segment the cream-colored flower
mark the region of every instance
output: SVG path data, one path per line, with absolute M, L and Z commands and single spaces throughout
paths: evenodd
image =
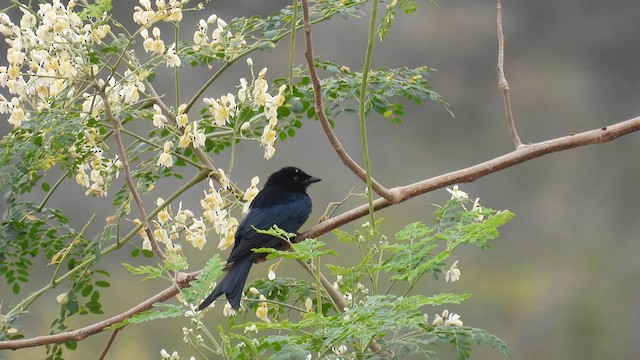
M 66 292 L 61 294 L 56 297 L 56 300 L 59 304 L 64 305 L 69 302 L 69 296 L 68 292 Z
M 223 311 L 223 315 L 226 317 L 231 317 L 236 316 L 236 312 L 233 308 L 230 303 L 227 302 L 224 307 Z
M 153 108 L 155 112 L 153 116 L 153 125 L 158 128 L 164 128 L 166 123 L 168 122 L 167 118 L 166 117 L 162 112 L 161 107 L 154 103 Z
M 173 158 L 170 153 L 164 152 L 159 156 L 157 163 L 158 166 L 164 166 L 168 168 L 172 167 L 173 163 Z
M 479 202 L 479 198 L 475 198 L 477 199 L 475 200 L 472 208 L 472 211 L 479 212 L 480 214 L 477 216 L 476 220 L 478 221 L 482 221 L 484 220 L 484 216 L 485 215 L 481 214 L 482 211 L 483 209 Z
M 463 322 L 460 319 L 460 315 L 452 313 L 450 313 L 446 321 L 444 323 L 445 326 L 454 326 L 459 327 L 463 326 Z
M 258 307 L 256 311 L 256 316 L 261 320 L 264 322 L 270 323 L 271 321 L 268 317 L 268 311 L 267 304 L 266 302 L 262 302 Z
M 188 115 L 184 113 L 184 112 L 186 108 L 186 104 L 182 104 L 178 107 L 176 119 L 177 125 L 181 128 L 185 127 L 188 123 Z
M 458 186 L 459 185 L 455 185 L 454 184 L 453 189 L 447 188 L 446 189 L 448 192 L 452 194 L 451 200 L 452 199 L 466 199 L 468 198 L 468 194 L 467 193 L 460 190 Z
M 177 55 L 176 50 L 176 43 L 173 43 L 169 48 L 166 55 L 166 65 L 170 67 L 179 67 L 181 64 L 181 60 L 179 56 Z
M 457 265 L 459 261 L 455 261 L 454 263 L 449 270 L 446 271 L 445 277 L 445 281 L 447 282 L 452 281 L 450 282 L 455 282 L 459 280 L 461 276 L 461 271 L 458 269 Z

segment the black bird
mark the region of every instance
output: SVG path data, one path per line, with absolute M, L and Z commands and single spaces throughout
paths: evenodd
M 253 263 L 264 261 L 267 254 L 252 252 L 256 248 L 277 248 L 283 246 L 284 241 L 271 235 L 257 233 L 254 229 L 269 230 L 274 224 L 288 233 L 295 233 L 307 219 L 312 209 L 311 199 L 306 192 L 306 188 L 311 184 L 322 180 L 309 175 L 295 167 L 285 167 L 270 176 L 262 189 L 251 203 L 249 212 L 239 225 L 235 237 L 235 243 L 225 267 L 228 273 L 207 298 L 198 306 L 198 310 L 204 309 L 224 293 L 231 306 L 235 309 L 239 309 L 241 296 L 247 277 Z

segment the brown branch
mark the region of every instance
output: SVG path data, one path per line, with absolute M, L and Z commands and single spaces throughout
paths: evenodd
M 118 328 L 113 331 L 108 340 L 98 359 L 99 360 L 103 360 L 110 349 L 115 339 L 115 338 L 122 328 Z
M 139 195 L 135 184 L 131 176 L 130 166 L 127 158 L 120 131 L 120 122 L 113 113 L 110 106 L 108 97 L 105 90 L 106 84 L 102 86 L 96 82 L 95 87 L 103 101 L 105 114 L 112 124 L 114 140 L 116 144 L 117 151 L 122 162 L 124 175 L 126 181 L 131 191 L 132 196 L 139 210 L 140 215 L 144 230 L 148 237 L 153 251 L 160 259 L 164 260 L 166 256 L 165 255 L 160 248 L 151 230 L 143 203 Z
M 640 116 L 618 123 L 597 129 L 523 146 L 509 153 L 482 163 L 405 186 L 394 189 L 399 192 L 401 202 L 405 201 L 422 194 L 456 183 L 472 182 L 482 177 L 521 163 L 549 154 L 588 145 L 607 143 L 620 137 L 640 130 Z M 109 326 L 120 322 L 136 314 L 149 309 L 157 302 L 162 302 L 176 295 L 179 291 L 177 287 L 172 286 L 131 309 L 114 317 L 80 329 L 64 333 L 19 340 L 0 341 L 0 349 L 16 349 L 40 346 L 72 340 L 78 341 L 105 330 Z M 368 205 L 363 205 L 320 223 L 297 237 L 296 241 L 319 236 L 347 223 L 367 215 L 369 210 Z M 177 283 L 180 288 L 187 287 L 192 280 L 200 273 L 198 272 L 177 275 Z M 377 199 L 373 204 L 376 211 L 394 205 L 385 199 Z M 333 299 L 337 304 L 344 303 L 338 296 Z M 325 278 L 322 282 L 323 286 L 331 286 Z
M 311 23 L 309 12 L 308 0 L 302 0 L 305 40 L 305 48 L 304 53 L 314 90 L 314 101 L 315 111 L 318 117 L 322 127 L 329 141 L 339 157 L 347 167 L 363 181 L 367 183 L 367 173 L 347 152 L 335 134 L 327 118 L 325 113 L 320 82 L 315 66 L 313 50 Z M 372 189 L 379 195 L 393 203 L 397 203 L 399 199 L 398 193 L 392 189 L 390 190 L 372 178 Z
M 513 143 L 517 149 L 523 145 L 517 132 L 512 112 L 510 93 L 510 88 L 504 72 L 504 36 L 502 22 L 502 7 L 501 0 L 496 0 L 497 18 L 498 57 L 497 67 L 498 79 L 498 89 L 502 92 L 505 110 L 509 130 Z
M 0 341 L 0 350 L 14 350 L 24 348 L 42 346 L 54 343 L 62 343 L 68 341 L 80 341 L 88 337 L 106 330 L 110 326 L 121 322 L 135 315 L 152 308 L 155 303 L 163 302 L 173 297 L 179 292 L 179 288 L 187 287 L 190 281 L 196 278 L 199 272 L 192 272 L 194 273 L 183 274 L 178 278 L 177 286 L 174 285 L 153 296 L 125 312 L 94 324 L 75 330 L 62 333 L 25 339 L 5 341 Z
M 597 129 L 527 145 L 523 145 L 514 151 L 479 164 L 394 189 L 399 193 L 399 201 L 403 202 L 419 195 L 454 184 L 472 182 L 480 178 L 507 168 L 545 155 L 586 145 L 607 143 L 620 137 L 640 130 L 640 116 L 618 123 Z M 363 205 L 321 223 L 296 237 L 296 242 L 309 238 L 317 237 L 354 220 L 368 215 L 369 205 Z M 377 199 L 374 203 L 374 209 L 378 211 L 394 204 L 385 199 Z

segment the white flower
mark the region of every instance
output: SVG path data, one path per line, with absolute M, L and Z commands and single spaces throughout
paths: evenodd
M 256 288 L 254 287 L 250 287 L 249 292 L 252 294 L 257 296 L 260 295 L 260 291 Z
M 271 280 L 275 280 L 276 276 L 276 275 L 275 271 L 271 270 L 269 270 L 268 275 L 268 279 Z
M 162 112 L 161 108 L 156 104 L 154 104 L 153 107 L 155 111 L 155 113 L 153 116 L 153 125 L 158 128 L 164 128 L 164 127 L 168 120 L 167 119 Z
M 479 202 L 479 198 L 476 198 L 476 199 L 474 202 L 472 209 L 472 211 L 479 212 L 481 213 L 483 209 Z M 477 217 L 477 221 L 482 221 L 484 220 L 484 216 L 483 214 L 479 214 Z
M 336 355 L 342 355 L 349 349 L 346 347 L 347 346 L 343 344 L 338 347 L 333 347 L 332 350 Z
M 177 112 L 176 121 L 179 127 L 182 128 L 186 126 L 188 122 L 188 115 L 183 113 L 184 112 L 186 108 L 186 104 L 181 104 L 178 108 Z
M 459 185 L 455 185 L 454 184 L 453 189 L 447 188 L 446 189 L 448 192 L 452 194 L 451 200 L 452 199 L 466 199 L 468 198 L 468 194 L 467 193 L 460 190 L 458 186 Z
M 244 332 L 245 333 L 252 332 L 257 333 L 258 331 L 258 330 L 255 324 L 250 325 L 252 326 L 245 327 Z
M 457 268 L 458 261 L 455 261 L 454 263 L 449 270 L 446 271 L 445 278 L 445 282 L 450 282 L 448 281 L 454 282 L 459 280 L 461 276 L 461 271 Z
M 173 158 L 170 153 L 164 152 L 163 152 L 158 159 L 157 164 L 157 166 L 164 166 L 168 168 L 172 167 L 173 163 Z
M 451 313 L 447 319 L 444 323 L 445 326 L 454 326 L 459 327 L 463 326 L 463 322 L 460 319 L 460 315 L 452 313 Z
M 63 305 L 66 304 L 69 300 L 68 291 L 57 296 L 56 299 L 57 302 Z
M 442 317 L 438 314 L 436 314 L 434 321 L 432 323 L 433 326 L 439 326 L 444 324 L 444 321 Z
M 260 306 L 259 305 L 256 311 L 256 316 L 261 320 L 264 322 L 270 323 L 271 321 L 268 317 L 268 311 L 267 304 L 266 302 L 262 302 Z
M 227 302 L 224 307 L 223 311 L 223 315 L 226 317 L 231 317 L 236 316 L 236 312 L 233 308 L 229 302 Z

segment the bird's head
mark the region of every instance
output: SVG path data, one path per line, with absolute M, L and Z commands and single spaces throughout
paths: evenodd
M 309 185 L 316 182 L 321 181 L 321 179 L 307 174 L 297 167 L 285 167 L 280 170 L 270 175 L 265 185 L 266 186 L 275 186 L 298 192 L 304 192 Z

